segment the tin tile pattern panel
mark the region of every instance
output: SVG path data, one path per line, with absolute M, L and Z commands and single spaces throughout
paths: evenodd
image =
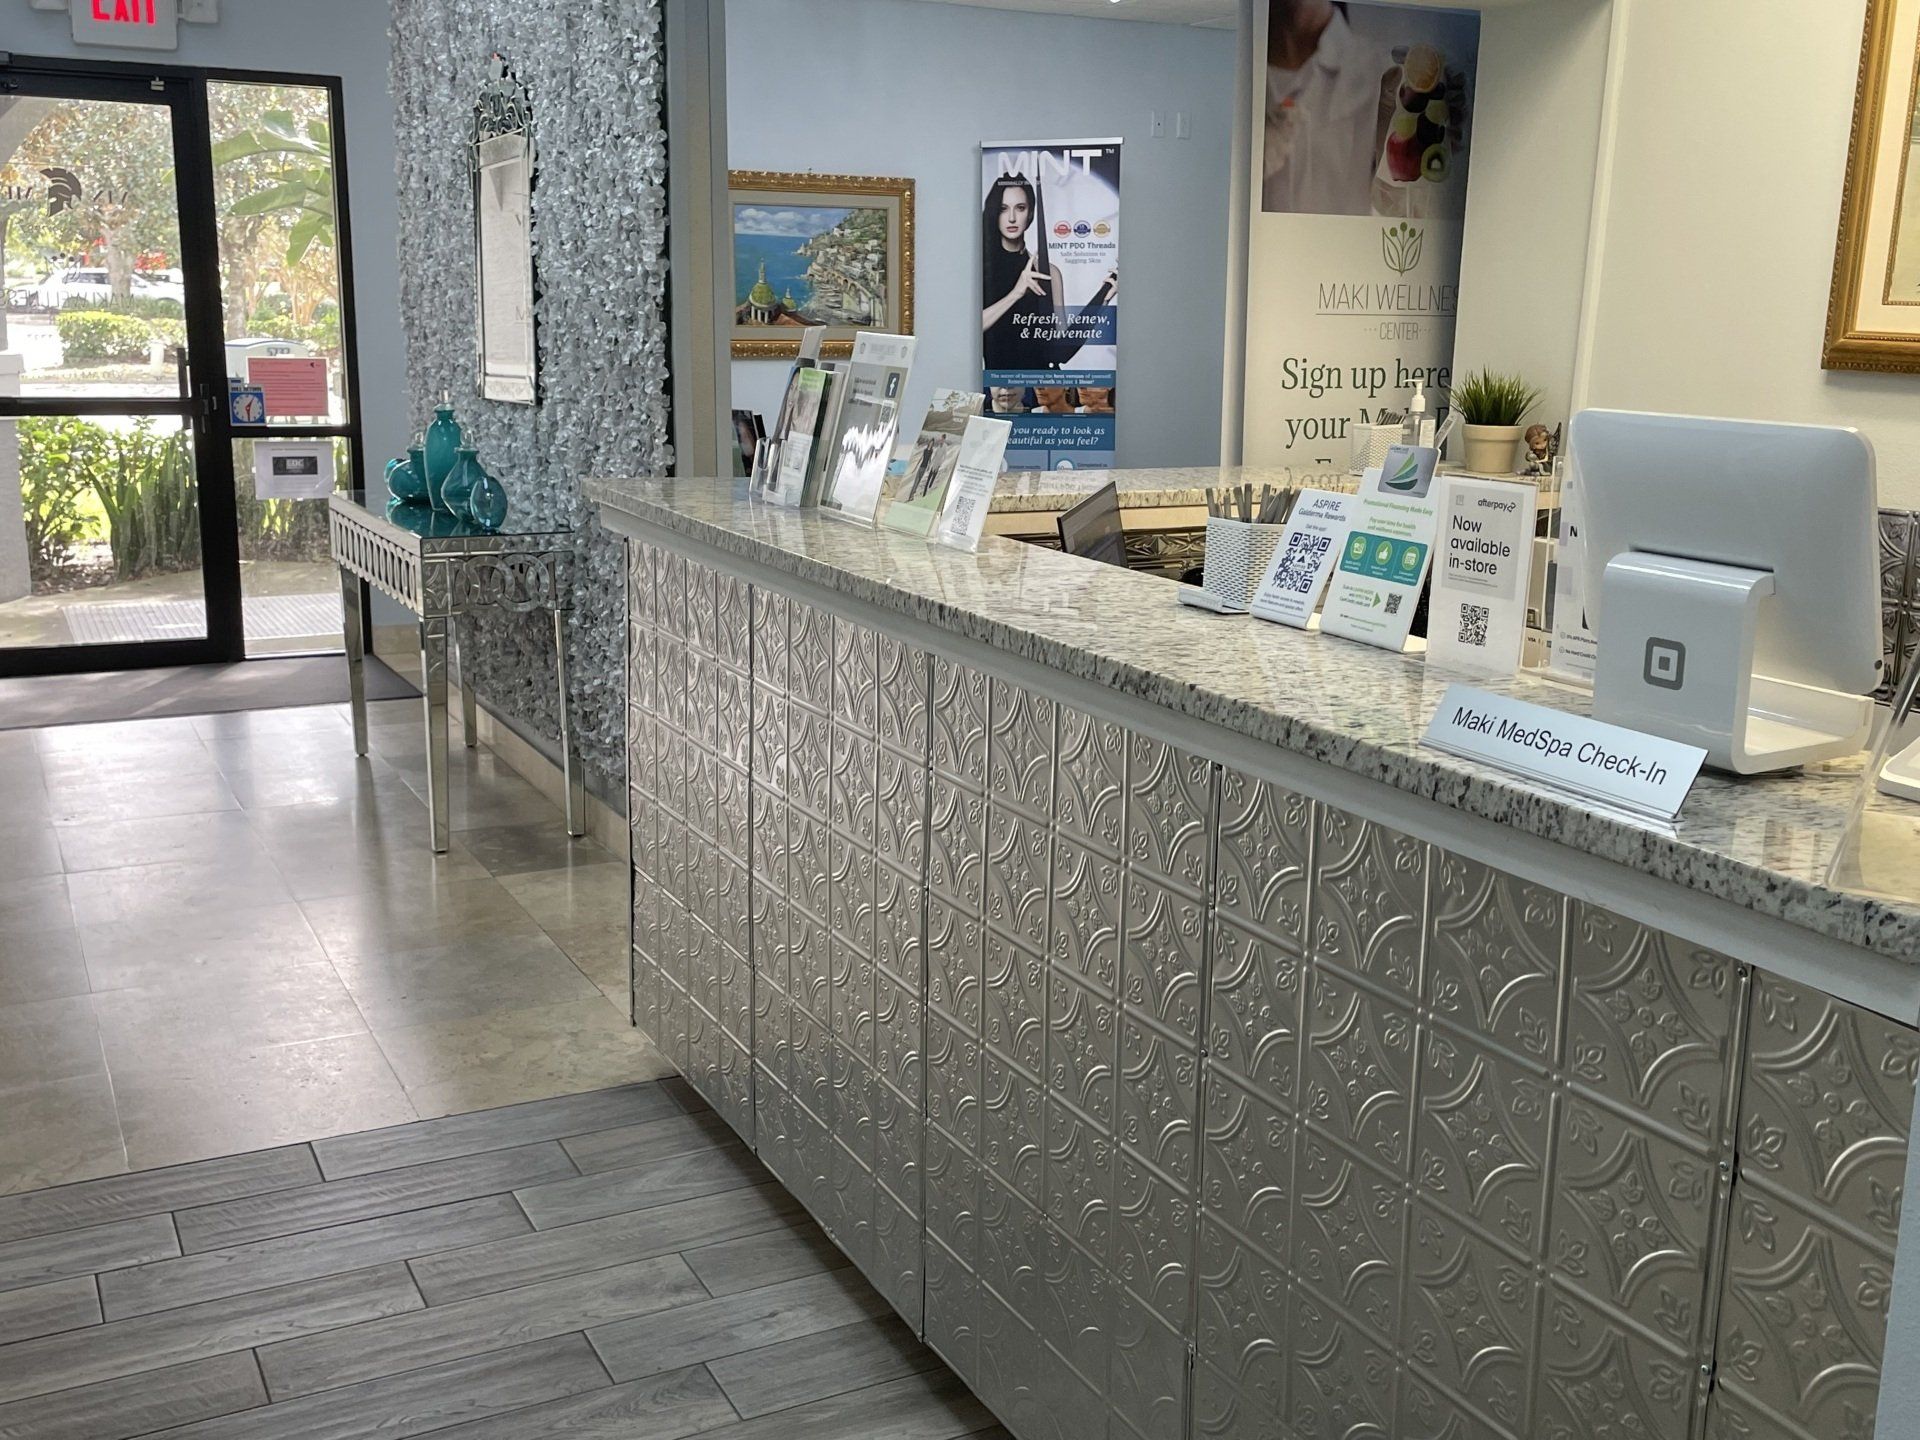
M 636 1015 L 889 1302 L 1021 1440 L 1217 1437 L 1821 1437 L 1872 1433 L 1920 1039 L 1912 1030 L 1116 724 L 764 588 L 635 545 L 632 645 Z

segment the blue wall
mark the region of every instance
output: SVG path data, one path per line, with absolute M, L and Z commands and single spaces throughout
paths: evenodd
M 729 161 L 733 168 L 909 176 L 917 181 L 916 368 L 906 413 L 917 416 L 933 388 L 979 384 L 980 142 L 1123 138 L 1119 463 L 1128 467 L 1218 463 L 1236 44 L 1233 31 L 1045 15 L 913 0 L 728 0 Z M 787 369 L 786 361 L 736 361 L 733 366 L 735 405 L 773 416 Z M 1174 111 L 1188 112 L 1192 138 L 1174 139 Z M 1164 139 L 1147 134 L 1154 109 L 1166 118 Z

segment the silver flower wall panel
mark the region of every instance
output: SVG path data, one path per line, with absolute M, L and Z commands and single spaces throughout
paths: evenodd
M 746 588 L 636 545 L 630 670 L 637 1012 L 879 1288 L 1019 1436 L 1167 1440 L 1197 1437 L 1808 1439 L 1871 1434 L 1920 1036 L 1686 943 L 760 587 Z M 730 1067 L 750 1072 L 745 1124 Z
M 580 530 L 579 562 L 562 582 L 570 589 L 569 685 L 575 738 L 587 767 L 617 798 L 623 748 L 621 542 L 600 527 L 579 492 L 582 476 L 611 473 L 666 473 L 670 463 L 667 396 L 665 59 L 661 8 L 654 0 L 590 0 L 568 8 L 562 24 L 551 7 L 426 0 L 396 0 L 392 7 L 392 82 L 401 222 L 409 240 L 399 253 L 400 311 L 406 336 L 409 403 L 414 425 L 424 425 L 443 392 L 450 392 L 467 438 L 493 473 L 506 477 L 516 514 Z M 539 406 L 491 403 L 474 396 L 474 258 L 468 143 L 472 107 L 495 54 L 506 55 L 532 92 L 539 156 L 532 215 L 542 376 Z M 533 615 L 490 613 L 474 619 L 461 659 L 488 705 L 558 743 L 552 627 Z M 607 285 L 601 255 L 625 256 L 622 284 Z M 388 454 L 401 444 L 394 433 L 376 442 Z

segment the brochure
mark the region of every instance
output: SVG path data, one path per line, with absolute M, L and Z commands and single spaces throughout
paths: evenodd
M 1356 497 L 1346 493 L 1308 489 L 1301 492 L 1265 576 L 1251 606 L 1251 613 L 1259 618 L 1303 629 L 1309 625 L 1346 539 Z
M 775 482 L 769 495 L 776 503 L 797 507 L 813 501 L 813 482 L 818 470 L 815 459 L 822 422 L 827 411 L 834 377 L 832 372 L 819 368 L 796 371 L 788 423 L 780 438 Z
M 756 496 L 768 494 L 776 488 L 780 442 L 790 426 L 799 375 L 804 371 L 818 366 L 825 330 L 825 326 L 812 326 L 802 331 L 799 342 L 799 351 L 783 394 L 783 400 L 773 428 L 756 450 L 751 472 L 750 491 Z
M 1004 465 L 1007 445 L 1012 432 L 1012 422 L 975 415 L 967 421 L 944 506 L 932 538 L 939 543 L 965 549 L 977 548 Z
M 1404 651 L 1430 564 L 1437 523 L 1438 499 L 1434 489 L 1438 452 L 1430 447 L 1394 446 L 1381 470 L 1368 472 L 1354 509 L 1351 527 L 1334 572 L 1322 617 L 1322 632 L 1395 651 Z
M 899 432 L 900 412 L 916 343 L 913 337 L 863 332 L 856 337 L 851 363 L 837 382 L 840 398 L 832 427 L 821 432 L 830 438 L 823 452 L 819 505 L 824 510 L 871 525 L 884 490 L 887 470 Z
M 924 538 L 939 518 L 960 457 L 962 440 L 968 421 L 982 411 L 985 397 L 980 392 L 945 389 L 936 391 L 892 505 L 882 514 L 886 527 Z
M 1429 663 L 1480 675 L 1514 675 L 1523 656 L 1538 490 L 1531 480 L 1513 481 L 1447 475 L 1440 482 L 1442 533 L 1435 567 L 1429 629 Z
M 759 414 L 747 409 L 735 409 L 732 413 L 734 435 L 733 448 L 734 474 L 736 478 L 751 476 L 765 438 L 764 424 Z

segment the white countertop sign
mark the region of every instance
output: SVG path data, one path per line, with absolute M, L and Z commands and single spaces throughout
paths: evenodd
M 729 481 L 698 477 L 669 481 L 588 479 L 584 488 L 613 529 L 681 542 L 749 569 L 762 567 L 853 605 L 888 613 L 1156 708 L 1593 858 L 1910 966 L 1920 965 L 1920 806 L 1877 795 L 1866 806 L 1864 849 L 1849 845 L 1862 768 L 1856 763 L 1754 782 L 1704 773 L 1673 824 L 1643 819 L 1423 745 L 1425 731 L 1451 680 L 1418 660 L 1279 625 L 1229 623 L 1177 603 L 1177 583 L 990 536 L 972 553 L 738 499 Z M 1485 681 L 1486 691 L 1576 715 L 1587 710 L 1587 696 L 1533 676 Z M 1829 885 L 1828 870 L 1837 852 L 1846 856 L 1838 883 Z
M 1491 764 L 1635 814 L 1670 822 L 1677 816 L 1707 756 L 1704 750 L 1539 705 L 1456 684 L 1445 691 L 1426 732 L 1425 743 L 1443 751 Z

